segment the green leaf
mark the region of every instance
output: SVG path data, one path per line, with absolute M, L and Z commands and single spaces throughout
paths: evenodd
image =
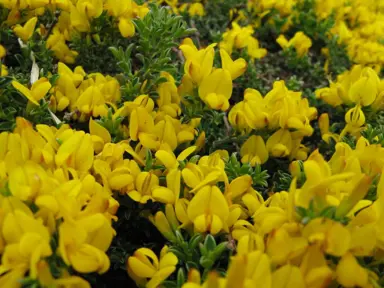
M 193 236 L 192 237 L 189 242 L 189 248 L 192 250 L 194 250 L 201 242 L 203 238 L 204 237 L 200 234 L 196 234 Z
M 216 243 L 215 238 L 210 234 L 208 234 L 205 239 L 204 243 L 204 247 L 205 247 L 207 251 L 211 251 L 215 250 L 216 246 L 217 246 Z
M 6 122 L 1 122 L 0 125 L 0 131 L 12 131 L 15 125 L 15 122 L 8 121 Z
M 205 256 L 202 256 L 200 259 L 199 263 L 201 264 L 203 268 L 208 269 L 209 269 L 213 266 L 214 262 L 213 260 Z
M 214 250 L 212 254 L 213 259 L 216 260 L 216 259 L 220 258 L 220 257 L 224 251 L 228 250 L 228 242 L 223 242 L 219 244 Z
M 186 279 L 185 273 L 183 268 L 179 268 L 177 275 L 177 287 L 183 287 L 181 286 L 185 283 Z
M 301 207 L 295 207 L 297 212 L 301 218 L 302 218 L 306 217 L 307 213 L 307 210 L 305 208 Z

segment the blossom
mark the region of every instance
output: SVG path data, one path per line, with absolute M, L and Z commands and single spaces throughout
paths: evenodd
M 202 100 L 212 109 L 226 111 L 229 107 L 229 100 L 232 94 L 232 85 L 231 74 L 227 70 L 221 69 L 217 69 L 211 74 L 204 78 L 199 87 L 199 95 Z
M 38 81 L 34 82 L 30 90 L 18 82 L 16 81 L 12 81 L 12 86 L 16 89 L 22 94 L 31 102 L 34 104 L 40 106 L 39 101 L 44 98 L 52 86 L 51 85 L 47 78 L 40 78 Z
M 14 27 L 14 31 L 17 36 L 22 40 L 25 42 L 27 42 L 32 36 L 35 30 L 35 27 L 37 23 L 38 19 L 37 17 L 34 17 L 30 19 L 22 26 L 18 24 Z
M 294 47 L 299 57 L 300 57 L 306 54 L 311 46 L 312 46 L 312 42 L 310 38 L 306 36 L 303 32 L 300 31 L 295 34 L 293 38 L 292 38 L 288 41 L 285 37 L 284 35 L 280 35 L 276 40 L 279 45 L 284 49 L 286 49 L 290 47 Z
M 160 260 L 149 248 L 140 248 L 136 250 L 134 254 L 128 258 L 127 265 L 128 272 L 131 277 L 138 283 L 143 283 L 146 287 L 150 287 L 155 288 L 160 284 L 167 278 L 175 271 L 178 260 L 176 256 L 172 252 L 168 252 L 168 247 L 164 246 L 160 253 Z

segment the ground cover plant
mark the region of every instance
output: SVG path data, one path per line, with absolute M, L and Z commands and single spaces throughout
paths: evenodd
M 0 0 L 0 287 L 155 287 L 178 288 L 249 287 L 282 288 L 358 287 L 371 288 L 384 287 L 384 82 L 384 0 L 165 0 L 151 1 L 129 0 Z

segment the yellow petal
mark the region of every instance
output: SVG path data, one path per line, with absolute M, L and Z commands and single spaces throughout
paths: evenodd
M 175 201 L 175 196 L 174 192 L 170 189 L 166 187 L 158 187 L 152 190 L 152 197 L 156 200 L 162 203 L 167 204 L 173 204 Z
M 336 256 L 343 256 L 349 249 L 351 241 L 351 236 L 348 230 L 344 226 L 337 222 L 331 226 L 331 227 L 327 234 L 326 242 L 326 246 L 325 250 L 328 254 Z
M 33 96 L 33 98 L 37 101 L 39 101 L 45 97 L 45 96 L 51 88 L 52 86 L 48 80 L 47 78 L 41 78 L 33 84 L 31 88 L 31 92 Z
M 184 150 L 178 155 L 177 160 L 179 161 L 183 161 L 189 156 L 196 151 L 197 146 L 191 146 Z
M 131 19 L 129 19 L 121 17 L 119 20 L 119 25 L 118 23 L 119 30 L 122 36 L 126 38 L 134 36 L 135 32 L 135 27 Z
M 362 287 L 366 287 L 368 284 L 368 272 L 364 268 L 360 266 L 356 259 L 351 253 L 346 253 L 341 259 L 338 264 L 336 269 L 337 279 L 338 283 L 346 287 L 356 287 L 354 286 Z
M 38 106 L 39 106 L 39 103 L 34 99 L 30 90 L 23 85 L 19 83 L 16 81 L 12 81 L 12 83 L 13 87 L 26 97 L 28 100 Z
M 163 165 L 168 169 L 173 169 L 178 167 L 179 165 L 179 164 L 173 153 L 163 150 L 160 150 L 156 152 L 155 157 L 159 160 L 160 160 Z
M 244 175 L 235 179 L 230 183 L 229 187 L 229 191 L 231 195 L 232 199 L 233 199 L 243 194 L 244 193 L 251 187 L 252 183 L 252 177 L 249 175 Z
M 276 270 L 272 275 L 272 288 L 283 288 L 288 287 L 305 288 L 305 285 L 304 280 L 299 268 L 295 266 L 287 265 L 286 265 Z
M 204 100 L 209 94 L 214 93 L 219 95 L 223 95 L 226 99 L 230 99 L 232 92 L 232 79 L 230 74 L 227 70 L 221 69 L 217 69 L 208 76 L 203 80 L 199 87 L 199 96 Z
M 57 152 L 55 160 L 57 166 L 59 166 L 63 165 L 70 155 L 73 154 L 78 147 L 83 137 L 84 133 L 85 132 L 76 132 L 67 140 L 60 146 Z
M 109 132 L 106 128 L 102 126 L 91 118 L 90 117 L 89 126 L 90 134 L 92 135 L 96 135 L 103 139 L 104 143 L 110 143 L 111 141 L 111 136 Z

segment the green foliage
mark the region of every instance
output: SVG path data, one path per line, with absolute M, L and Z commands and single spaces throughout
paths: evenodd
M 367 124 L 366 130 L 362 131 L 362 136 L 368 140 L 370 144 L 378 144 L 382 146 L 384 146 L 384 126 L 382 125 L 376 126 L 378 127 L 374 127 L 370 124 Z
M 267 187 L 268 185 L 267 179 L 269 178 L 268 170 L 262 170 L 262 168 L 259 164 L 252 168 L 249 163 L 241 164 L 238 160 L 236 153 L 233 153 L 229 158 L 228 162 L 227 162 L 225 167 L 225 171 L 228 177 L 228 180 L 231 181 L 234 179 L 243 175 L 250 175 L 252 178 L 252 185 L 256 190 Z
M 124 136 L 123 132 L 120 127 L 122 126 L 120 126 L 124 119 L 124 117 L 119 116 L 114 119 L 112 109 L 108 109 L 108 115 L 105 117 L 101 117 L 101 119 L 95 121 L 97 122 L 105 128 L 107 129 L 111 136 L 112 140 L 113 143 L 117 143 L 123 140 L 124 140 Z
M 314 46 L 318 49 L 324 45 L 321 45 L 328 41 L 328 33 L 335 23 L 335 20 L 333 15 L 324 19 L 320 19 L 316 16 L 315 7 L 315 0 L 305 0 L 303 1 L 299 1 L 295 8 L 296 12 L 292 20 L 292 26 L 291 33 L 293 34 L 298 31 L 302 31 L 314 41 Z
M 152 96 L 156 96 L 156 87 L 166 79 L 160 77 L 160 72 L 164 71 L 173 74 L 179 69 L 171 59 L 172 50 L 178 46 L 177 41 L 181 38 L 185 37 L 195 31 L 194 29 L 188 29 L 181 16 L 177 16 L 170 14 L 166 8 L 160 8 L 156 5 L 150 5 L 151 11 L 142 19 L 136 19 L 134 23 L 137 31 L 138 39 L 124 50 L 121 48 L 111 47 L 110 49 L 117 61 L 117 65 L 124 74 L 120 77 L 122 84 L 123 99 L 126 101 L 131 100 L 136 96 L 140 94 L 148 94 Z
M 206 3 L 205 7 L 205 11 L 207 16 L 201 17 L 197 16 L 191 17 L 186 13 L 182 15 L 186 20 L 190 27 L 196 28 L 196 33 L 194 37 L 199 45 L 197 45 L 203 47 L 208 44 L 213 43 L 217 43 L 221 40 L 222 34 L 226 29 L 231 27 L 231 22 L 235 19 L 238 14 L 238 10 L 246 7 L 246 0 L 211 0 Z
M 177 242 L 169 247 L 169 251 L 174 253 L 178 258 L 181 267 L 177 276 L 177 285 L 183 284 L 187 277 L 185 275 L 184 271 L 188 271 L 192 268 L 199 270 L 202 269 L 202 278 L 205 279 L 210 271 L 215 268 L 215 270 L 220 269 L 220 267 L 226 267 L 228 259 L 228 255 L 224 255 L 229 252 L 229 243 L 226 241 L 219 241 L 219 245 L 212 235 L 208 234 L 205 237 L 200 234 L 196 234 L 189 239 L 189 241 L 184 240 L 183 234 L 176 230 Z M 173 287 L 171 281 L 164 282 L 165 287 Z M 222 262 L 224 259 L 225 263 Z M 181 286 L 174 286 L 179 287 Z
M 87 73 L 98 72 L 104 74 L 109 74 L 113 75 L 118 72 L 119 68 L 112 54 L 106 53 L 109 47 L 113 46 L 116 47 L 126 47 L 131 43 L 137 41 L 136 35 L 133 39 L 129 39 L 122 37 L 117 27 L 116 20 L 105 12 L 99 17 L 92 20 L 90 33 L 76 33 L 69 47 L 79 53 L 76 59 L 76 66 L 78 65 L 82 66 Z
M 345 225 L 350 221 L 347 217 L 338 217 L 336 213 L 337 207 L 332 206 L 328 206 L 319 211 L 316 206 L 314 202 L 315 201 L 311 201 L 308 208 L 306 209 L 302 207 L 296 207 L 296 211 L 301 218 L 301 221 L 303 225 L 307 224 L 314 219 L 319 218 L 326 218 L 331 219 L 337 222 L 340 222 Z
M 345 44 L 339 43 L 337 37 L 332 37 L 331 39 L 327 41 L 327 46 L 329 53 L 329 70 L 330 74 L 334 76 L 338 75 L 351 68 L 352 64 L 350 59 L 349 58 L 347 53 Z

